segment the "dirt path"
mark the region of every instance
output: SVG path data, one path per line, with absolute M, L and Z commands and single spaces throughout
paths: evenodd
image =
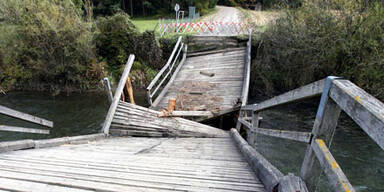
M 217 12 L 213 14 L 206 17 L 203 17 L 202 20 L 204 22 L 218 21 L 221 22 L 236 22 L 236 23 L 241 21 L 242 15 L 240 11 L 236 8 L 232 7 L 221 6 L 217 6 L 215 7 L 219 10 Z
M 241 12 L 236 8 L 232 7 L 221 6 L 217 6 L 215 7 L 219 10 L 217 12 L 211 15 L 206 16 L 201 19 L 202 22 L 209 23 L 209 29 L 202 32 L 198 33 L 198 35 L 203 36 L 234 36 L 238 35 L 238 31 L 243 31 L 239 25 L 235 25 L 234 23 L 241 23 L 242 21 L 243 16 Z M 221 24 L 216 24 L 219 23 Z

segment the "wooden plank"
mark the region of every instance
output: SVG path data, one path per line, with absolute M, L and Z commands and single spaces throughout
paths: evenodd
M 164 66 L 155 77 L 151 82 L 147 88 L 147 90 L 151 90 L 155 84 L 159 79 L 161 76 L 169 66 L 170 65 L 175 54 L 182 40 L 182 36 L 181 35 L 178 39 L 178 40 L 167 62 Z
M 333 137 L 341 110 L 339 106 L 331 99 L 329 99 L 329 91 L 331 87 L 333 80 L 337 77 L 328 77 L 324 85 L 324 90 L 322 94 L 319 106 L 317 112 L 316 117 L 312 131 L 312 138 L 311 143 L 313 143 L 315 139 L 321 138 L 329 145 Z M 305 182 L 309 191 L 315 191 L 321 172 L 321 168 L 319 164 L 316 160 L 316 156 L 310 145 L 308 145 L 304 159 L 301 167 L 300 174 L 301 177 Z
M 264 101 L 256 105 L 248 105 L 244 107 L 243 106 L 243 110 L 252 110 L 259 111 L 267 109 L 276 106 L 289 103 L 294 102 L 305 99 L 320 95 L 323 91 L 325 80 L 320 80 L 310 84 L 288 92 L 278 96 L 272 98 L 266 101 Z
M 60 186 L 53 185 L 49 185 L 44 183 L 32 182 L 22 180 L 18 180 L 5 178 L 0 178 L 0 184 L 1 182 L 0 188 L 1 190 L 5 190 L 21 192 L 29 192 L 33 191 L 46 192 L 53 192 L 51 191 L 60 192 L 68 192 L 69 190 L 68 188 Z M 90 192 L 90 190 L 86 190 L 82 189 L 72 188 L 71 191 L 76 192 Z
M 82 143 L 90 141 L 102 140 L 101 139 L 105 138 L 105 134 L 103 133 L 98 133 L 100 134 L 80 135 L 82 136 L 64 137 L 60 138 L 48 139 L 38 140 L 34 141 L 35 145 L 34 147 L 37 148 L 43 148 L 59 146 L 65 144 L 75 144 L 80 142 Z
M 126 83 L 125 87 L 128 93 L 130 101 L 131 104 L 135 104 L 133 92 L 132 86 L 131 82 L 130 77 L 128 77 Z
M 347 80 L 335 80 L 331 89 L 330 93 L 330 97 L 352 118 L 373 140 L 384 150 L 384 104 L 380 101 L 357 86 L 351 82 Z
M 244 48 L 240 47 L 242 48 L 229 48 L 216 50 L 208 51 L 196 52 L 190 53 L 186 56 L 189 57 L 194 57 L 199 56 L 210 55 L 220 53 L 232 52 L 233 51 L 244 50 Z
M 20 140 L 18 141 L 0 142 L 0 153 L 11 151 L 23 149 L 33 148 L 35 145 L 34 141 L 32 140 Z
M 52 128 L 53 126 L 53 122 L 46 120 L 42 118 L 37 117 L 24 113 L 8 108 L 0 105 L 0 114 L 4 114 L 4 115 L 16 118 L 23 120 L 40 125 L 41 125 Z
M 4 131 L 17 132 L 29 133 L 40 134 L 49 134 L 50 132 L 49 130 L 35 129 L 31 128 L 27 128 L 12 126 L 0 125 L 0 131 Z
M 255 173 L 264 185 L 267 191 L 272 191 L 278 186 L 280 178 L 283 177 L 283 174 L 267 160 L 244 140 L 237 131 L 236 129 L 231 129 L 231 133 L 232 137 L 235 141 L 238 147 L 243 154 L 247 161 L 251 166 Z
M 252 128 L 252 124 L 245 120 L 244 120 L 243 116 L 241 119 L 239 116 L 238 121 L 244 125 L 249 129 L 251 129 Z
M 252 34 L 252 30 L 249 34 L 249 39 L 247 45 L 247 50 L 245 58 L 244 72 L 244 76 L 243 87 L 241 98 L 242 98 L 242 106 L 244 106 L 246 105 L 248 100 L 248 96 L 250 80 L 250 76 L 251 68 L 250 70 L 251 60 L 251 46 Z
M 310 143 L 311 135 L 311 133 L 307 132 L 288 131 L 282 130 L 269 129 L 257 128 L 258 129 L 254 129 L 253 131 L 259 134 L 266 135 L 268 136 L 282 138 L 297 141 L 306 143 Z
M 128 77 L 134 61 L 135 57 L 135 56 L 131 54 L 129 57 L 127 62 L 123 73 L 120 79 L 119 83 L 115 92 L 115 95 L 109 109 L 107 114 L 106 119 L 102 128 L 102 131 L 103 133 L 108 135 L 109 133 L 109 129 L 115 112 L 117 107 L 120 100 L 121 95 L 123 91 L 125 84 L 126 81 Z
M 320 163 L 320 164 L 328 178 L 329 181 L 332 187 L 335 192 L 355 192 L 355 190 L 352 186 L 347 178 L 336 161 L 327 147 L 324 141 L 320 139 L 316 139 L 312 144 L 312 148 L 316 155 Z
M 175 70 L 173 75 L 171 77 L 169 81 L 155 100 L 151 105 L 152 108 L 156 107 L 163 98 L 165 94 L 166 94 L 173 83 L 176 77 L 180 70 L 183 66 L 185 62 L 186 58 L 187 50 L 187 45 L 185 45 L 185 48 L 182 60 L 181 60 L 179 65 L 178 66 Z
M 103 79 L 103 81 L 107 94 L 108 99 L 110 103 L 112 103 L 113 97 L 113 96 L 110 83 L 109 79 L 107 77 Z
M 160 116 L 163 117 L 179 117 L 177 116 L 182 117 L 182 116 L 189 117 L 195 117 L 206 116 L 210 116 L 214 114 L 210 111 L 173 111 L 173 112 L 164 116 Z

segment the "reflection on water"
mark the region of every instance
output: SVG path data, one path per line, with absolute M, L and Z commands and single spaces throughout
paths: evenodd
M 348 178 L 357 191 L 366 192 L 373 192 L 384 191 L 384 151 L 357 125 L 343 112 L 340 117 L 330 150 Z M 261 153 L 274 165 L 284 173 L 292 172 L 298 175 L 304 156 L 306 148 L 305 144 L 284 139 L 280 139 L 266 136 L 258 135 L 256 144 L 257 150 Z M 261 113 L 263 119 L 259 127 L 277 129 L 303 131 L 311 131 L 314 121 L 317 109 L 318 100 L 314 100 L 310 103 L 291 105 L 265 111 Z M 325 192 L 331 191 L 326 176 L 322 175 L 318 191 Z
M 7 141 L 25 139 L 37 139 L 54 138 L 66 136 L 82 135 L 86 134 L 97 133 L 100 131 L 109 107 L 109 102 L 105 93 L 101 92 L 76 93 L 69 96 L 60 95 L 60 96 L 53 97 L 48 94 L 29 92 L 12 92 L 5 95 L 0 94 L 0 105 L 2 105 L 19 111 L 41 117 L 54 122 L 54 127 L 49 135 L 31 134 L 11 132 L 4 132 L 0 131 L 0 141 Z M 0 115 L 0 124 L 18 126 L 32 128 L 46 128 L 2 115 Z M 134 91 L 136 104 L 145 105 L 145 91 Z

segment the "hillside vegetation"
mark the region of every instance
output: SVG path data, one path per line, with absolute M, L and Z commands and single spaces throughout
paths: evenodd
M 254 48 L 257 52 L 253 60 L 253 94 L 262 94 L 266 91 L 268 95 L 275 95 L 312 82 L 324 78 L 329 75 L 334 75 L 349 79 L 379 99 L 384 100 L 384 18 L 384 4 L 379 1 L 368 1 L 332 0 L 328 1 L 303 1 L 303 5 L 296 9 L 286 9 L 283 15 L 253 42 Z
M 165 62 L 163 58 L 167 57 L 168 51 L 163 51 L 163 47 L 168 48 L 168 43 L 173 44 L 173 39 L 157 41 L 153 32 L 139 32 L 126 13 L 121 11 L 109 16 L 104 17 L 100 16 L 94 19 L 93 8 L 89 1 L 61 0 L 41 1 L 25 0 L 0 1 L 0 90 L 34 90 L 49 91 L 57 94 L 62 91 L 68 92 L 95 89 L 100 86 L 99 81 L 107 75 L 117 80 L 130 53 L 137 55 L 131 78 L 135 86 L 142 86 L 148 83 L 148 79 L 152 78 L 156 72 Z

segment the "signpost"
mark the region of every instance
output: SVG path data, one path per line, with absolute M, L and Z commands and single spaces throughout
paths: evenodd
M 178 16 L 180 7 L 179 4 L 176 3 L 174 10 L 175 10 L 176 14 L 176 26 L 175 29 L 176 27 L 176 32 L 178 32 Z

